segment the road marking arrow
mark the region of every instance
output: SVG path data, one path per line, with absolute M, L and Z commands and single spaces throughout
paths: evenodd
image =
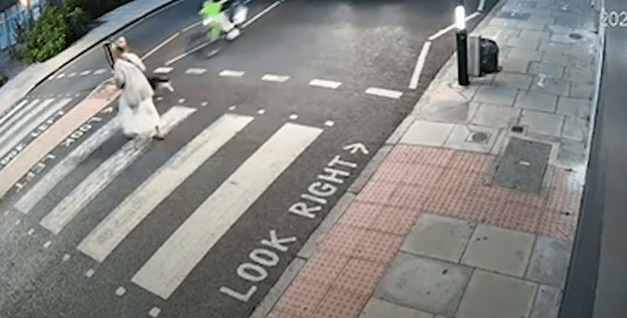
M 345 150 L 350 150 L 352 155 L 353 154 L 355 154 L 359 149 L 363 154 L 368 155 L 369 153 L 369 152 L 365 146 L 361 143 L 355 143 L 357 144 L 348 145 L 343 148 Z

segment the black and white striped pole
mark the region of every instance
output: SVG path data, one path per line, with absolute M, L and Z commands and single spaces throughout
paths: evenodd
M 467 32 L 465 22 L 465 9 L 463 4 L 463 0 L 459 1 L 455 10 L 455 24 L 457 44 L 458 70 L 458 81 L 461 86 L 468 86 L 469 84 L 468 66 L 467 37 Z

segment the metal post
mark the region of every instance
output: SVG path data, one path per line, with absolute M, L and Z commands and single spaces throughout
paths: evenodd
M 468 86 L 469 84 L 468 66 L 467 37 L 467 33 L 465 25 L 465 11 L 463 3 L 459 3 L 455 11 L 456 31 L 457 46 L 458 66 L 458 79 L 459 85 L 464 86 Z

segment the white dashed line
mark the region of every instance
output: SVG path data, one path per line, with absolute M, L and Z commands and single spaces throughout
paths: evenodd
M 45 248 L 49 248 L 52 243 L 51 241 L 47 241 L 43 246 Z
M 182 30 L 183 33 L 188 31 L 194 28 L 202 23 L 202 21 L 198 21 L 200 22 L 197 22 L 189 26 Z
M 34 235 L 35 230 L 33 229 L 30 229 L 27 233 L 30 237 L 33 233 Z
M 201 105 L 201 107 L 206 107 L 208 104 L 208 102 L 202 102 Z
M 91 72 L 91 70 L 87 70 L 82 72 L 78 75 L 81 76 L 85 76 L 90 74 Z
M 78 74 L 76 72 L 74 72 L 70 74 L 69 73 L 68 77 L 74 77 Z
M 382 97 L 386 97 L 390 98 L 397 99 L 401 97 L 403 93 L 402 92 L 384 89 L 371 87 L 372 88 L 368 88 L 365 92 L 367 94 L 374 95 Z
M 413 90 L 417 88 L 422 69 L 423 69 L 429 49 L 430 49 L 431 43 L 430 41 L 427 41 L 423 46 L 420 54 L 418 58 L 416 66 L 414 70 L 414 72 L 410 81 L 409 88 Z
M 164 46 L 178 36 L 180 33 L 177 32 L 177 33 L 173 35 L 169 38 L 167 39 L 149 52 L 143 56 L 142 55 L 142 60 L 145 59 L 156 52 L 158 50 Z
M 21 221 L 19 218 L 17 221 L 16 219 L 15 225 L 19 225 L 21 222 Z
M 99 75 L 104 73 L 107 71 L 104 69 L 98 69 L 100 70 L 96 70 L 93 74 L 95 75 Z
M 123 296 L 126 291 L 124 287 L 120 286 L 116 291 L 115 294 L 118 296 Z
M 327 121 L 323 124 L 326 126 L 331 127 L 334 125 L 334 122 L 332 121 Z
M 186 71 L 186 74 L 199 75 L 200 75 L 206 72 L 206 69 L 195 68 L 191 68 Z
M 163 100 L 163 97 L 157 97 L 156 100 L 159 101 Z
M 178 104 L 182 104 L 185 103 L 186 100 L 184 99 L 179 99 Z
M 149 315 L 156 318 L 160 313 L 161 311 L 162 310 L 157 307 L 153 307 L 149 312 Z
M 174 69 L 170 67 L 159 67 L 153 71 L 153 73 L 158 74 L 166 74 L 172 71 Z
M 90 269 L 86 272 L 86 276 L 90 278 L 94 275 L 95 271 L 96 270 Z
M 241 77 L 246 73 L 242 71 L 224 70 L 219 73 L 219 76 L 224 77 Z
M 281 3 L 281 0 L 274 2 L 273 4 L 262 11 L 249 20 L 245 22 L 242 26 L 242 28 L 245 28 L 252 23 L 268 12 Z
M 266 111 L 262 109 L 257 112 L 259 115 L 263 115 L 265 112 Z
M 168 66 L 172 64 L 201 49 L 207 46 L 213 42 L 210 41 L 200 45 L 188 52 L 186 52 L 166 62 L 165 65 Z
M 236 109 L 236 106 L 231 106 L 230 105 L 229 110 L 231 110 L 231 111 Z
M 314 86 L 320 87 L 334 89 L 336 89 L 343 83 L 339 82 L 325 80 L 315 79 L 311 81 L 310 80 L 309 85 Z
M 297 116 L 299 115 L 293 114 L 289 116 L 290 120 L 295 120 L 299 117 Z
M 59 75 L 55 78 L 60 79 L 65 77 L 65 74 L 61 74 Z
M 282 83 L 286 81 L 291 77 L 287 76 L 277 75 L 270 74 L 266 74 L 260 79 L 263 81 L 273 82 L 277 82 Z
M 65 254 L 63 257 L 63 261 L 68 261 L 71 257 L 71 255 L 69 254 Z

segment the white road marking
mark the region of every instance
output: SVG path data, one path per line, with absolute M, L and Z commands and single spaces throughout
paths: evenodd
M 294 114 L 293 114 L 288 117 L 292 120 L 296 120 L 298 117 L 298 115 Z
M 176 33 L 154 48 L 143 56 L 142 55 L 142 59 L 146 59 L 147 58 L 153 54 L 158 50 L 177 37 L 180 33 L 176 32 L 178 33 Z
M 165 74 L 169 73 L 174 69 L 170 67 L 159 67 L 153 71 L 153 73 L 158 74 Z
M 63 261 L 68 261 L 71 257 L 71 255 L 69 254 L 65 254 L 63 257 Z
M 485 1 L 486 0 L 480 0 L 477 10 L 477 11 L 482 12 L 484 7 Z
M 169 238 L 132 278 L 132 282 L 153 293 L 167 300 L 194 268 L 224 234 L 304 150 L 322 133 L 322 129 L 290 123 L 286 123 L 250 157 L 211 195 L 202 204 Z
M 251 24 L 265 14 L 277 6 L 283 1 L 280 0 L 278 1 L 277 1 L 262 11 L 249 20 L 245 22 L 242 26 L 242 28 L 246 28 L 247 26 Z
M 89 175 L 47 215 L 44 218 L 40 223 L 43 227 L 51 231 L 52 233 L 57 234 L 101 191 L 109 185 L 118 175 L 147 150 L 151 143 L 150 138 L 137 138 L 128 142 L 112 156 Z M 162 132 L 166 134 L 195 111 L 195 109 L 183 107 L 175 106 L 162 116 Z
M 263 115 L 265 112 L 266 111 L 262 109 L 257 112 L 259 115 Z
M 26 233 L 30 236 L 32 236 L 33 233 L 34 235 L 35 230 L 33 229 L 31 229 Z
M 118 296 L 123 296 L 126 291 L 124 287 L 120 286 L 116 291 L 115 294 Z
M 246 73 L 243 71 L 224 70 L 219 73 L 219 76 L 224 77 L 241 77 Z
M 91 70 L 87 70 L 82 72 L 78 75 L 81 76 L 85 76 L 90 74 L 91 72 Z
M 28 104 L 28 100 L 22 100 L 19 104 L 11 109 L 8 114 L 7 114 L 1 118 L 0 119 L 0 125 L 7 120 L 7 119 L 12 118 L 13 115 L 20 110 L 25 106 Z
M 206 69 L 196 68 L 191 68 L 186 71 L 186 74 L 199 75 L 200 75 L 206 72 Z
M 332 121 L 327 121 L 323 124 L 326 126 L 331 127 L 334 125 L 334 122 Z
M 310 80 L 309 85 L 314 86 L 320 87 L 334 89 L 336 89 L 343 83 L 339 82 L 325 80 L 315 79 L 311 81 Z
M 370 95 L 374 95 L 382 97 L 386 97 L 396 99 L 400 98 L 403 94 L 402 92 L 391 90 L 379 88 L 371 87 L 366 90 L 365 93 Z
M 20 143 L 21 140 L 30 134 L 36 129 L 46 122 L 44 121 L 49 118 L 59 111 L 70 102 L 73 98 L 65 98 L 50 107 L 49 106 L 55 99 L 47 99 L 35 109 L 12 127 L 9 131 L 5 133 L 4 137 L 0 139 L 0 145 L 4 144 L 4 145 L 0 150 L 0 155 L 3 156 Z M 7 138 L 12 138 L 6 143 L 5 143 Z M 43 115 L 39 113 L 43 111 Z
M 155 207 L 168 196 L 233 137 L 252 121 L 253 117 L 228 114 L 221 117 L 190 142 L 170 159 L 145 181 L 117 207 L 79 244 L 78 249 L 98 262 L 102 262 L 139 223 L 150 214 Z
M 184 53 L 166 62 L 165 66 L 168 66 L 172 64 L 201 49 L 207 46 L 213 42 L 207 42 L 205 43 L 200 45 L 190 51 Z
M 179 99 L 178 104 L 182 104 L 185 103 L 186 100 L 184 99 Z
M 435 34 L 428 38 L 429 41 L 432 41 L 436 39 L 450 31 L 455 28 L 455 24 L 454 24 L 439 31 Z M 466 17 L 465 21 L 468 21 L 479 15 L 479 14 L 480 13 L 476 12 L 470 15 L 471 16 Z
M 160 314 L 161 311 L 162 310 L 157 307 L 153 307 L 149 312 L 149 315 L 155 318 Z
M 289 76 L 276 75 L 270 74 L 266 74 L 260 79 L 263 81 L 273 82 L 277 82 L 282 83 L 286 81 L 291 77 Z
M 202 102 L 201 105 L 201 107 L 206 107 L 208 104 L 208 102 Z
M 431 42 L 427 41 L 423 46 L 417 61 L 416 68 L 415 66 L 414 72 L 410 81 L 409 88 L 413 90 L 417 88 L 422 69 L 423 69 L 431 44 Z
M 47 249 L 48 248 L 49 248 L 52 243 L 51 241 L 48 241 L 42 246 Z
M 61 74 L 56 77 L 57 79 L 61 79 L 65 77 L 66 75 L 63 73 Z
M 21 221 L 19 218 L 17 221 L 16 219 L 15 225 L 19 225 L 21 222 Z
M 236 106 L 231 106 L 230 105 L 229 110 L 231 110 L 231 111 L 236 109 Z
M 163 97 L 157 97 L 156 100 L 158 101 L 162 101 L 163 99 Z
M 76 72 L 74 72 L 70 74 L 69 73 L 68 77 L 74 77 L 78 74 Z
M 90 278 L 94 275 L 95 271 L 96 270 L 90 269 L 86 272 L 86 276 Z
M 201 23 L 202 25 L 202 21 L 198 21 L 200 22 L 197 22 L 189 26 L 182 30 L 182 33 L 184 33 L 200 25 Z
M 96 70 L 93 74 L 95 75 L 99 75 L 104 73 L 107 71 L 104 69 L 98 69 L 100 70 Z
M 0 126 L 0 136 L 6 135 L 3 132 L 10 127 L 15 126 L 15 122 L 19 120 L 20 120 L 21 116 L 14 116 L 16 117 L 11 117 L 11 121 L 10 119 L 9 122 L 4 125 Z M 32 113 L 33 112 L 32 108 L 36 106 L 41 100 L 39 99 L 35 99 L 30 101 L 24 111 L 28 113 Z M 5 116 L 2 120 L 8 119 L 11 116 Z M 21 104 L 17 106 L 21 109 L 24 105 Z M 27 101 L 22 101 L 23 104 Z M 14 114 L 14 111 L 10 112 Z M 0 143 L 2 142 L 0 138 Z M 23 116 L 23 114 L 20 115 Z M 13 114 L 8 114 L 11 115 Z
M 106 141 L 114 135 L 119 127 L 119 123 L 115 117 L 92 135 L 56 165 L 47 173 L 23 196 L 22 196 L 14 206 L 19 211 L 26 214 L 30 212 L 38 202 L 46 196 L 55 186 L 75 169 L 92 153 L 97 149 Z

